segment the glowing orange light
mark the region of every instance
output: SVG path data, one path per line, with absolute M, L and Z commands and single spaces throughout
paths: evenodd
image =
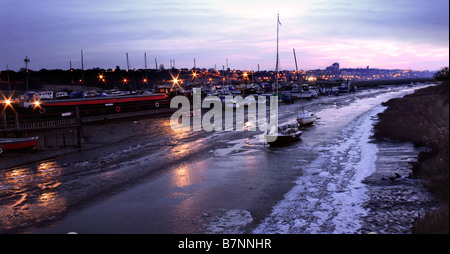
M 33 103 L 34 106 L 33 109 L 40 108 L 41 108 L 40 101 L 39 100 L 35 100 Z
M 4 108 L 3 111 L 6 107 L 11 106 L 11 99 L 13 95 L 12 94 L 7 98 L 0 90 L 0 94 L 2 98 L 3 97 Z
M 175 84 L 177 84 L 179 80 L 178 78 L 180 74 L 179 72 L 178 74 L 175 78 L 170 72 L 170 74 L 172 78 L 172 82 Z

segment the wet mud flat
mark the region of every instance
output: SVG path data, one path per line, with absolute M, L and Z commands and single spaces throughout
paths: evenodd
M 362 226 L 357 232 L 362 233 L 399 234 L 407 234 L 411 233 L 412 228 L 419 215 L 423 215 L 428 211 L 439 208 L 439 203 L 433 196 L 420 179 L 413 177 L 412 172 L 413 164 L 417 161 L 417 157 L 421 149 L 414 147 L 412 143 L 408 142 L 398 142 L 372 141 L 377 145 L 378 149 L 376 164 L 376 171 L 371 175 L 362 181 L 368 189 L 369 200 L 365 201 L 364 208 L 368 210 L 367 214 L 362 217 Z

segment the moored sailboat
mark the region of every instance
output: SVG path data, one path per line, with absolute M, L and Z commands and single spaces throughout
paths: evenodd
M 287 145 L 300 140 L 300 137 L 302 134 L 304 132 L 298 129 L 298 124 L 286 124 L 288 125 L 278 126 L 276 131 L 275 132 L 274 127 L 268 130 L 266 134 L 265 135 L 265 139 L 267 143 L 271 146 L 278 146 Z
M 297 121 L 301 126 L 312 125 L 317 119 L 317 115 L 316 117 L 315 113 L 304 111 L 302 113 L 297 116 Z
M 297 116 L 297 120 L 298 124 L 302 126 L 309 125 L 313 124 L 317 119 L 317 116 L 314 114 L 316 113 L 308 112 L 304 110 L 303 101 L 302 102 L 302 112 Z M 295 49 L 293 49 L 294 57 L 296 66 L 296 70 L 297 74 L 298 75 L 297 59 L 296 58 Z M 298 79 L 298 77 L 297 76 L 297 81 Z

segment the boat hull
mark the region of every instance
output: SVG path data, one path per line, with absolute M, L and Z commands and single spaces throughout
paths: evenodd
M 297 119 L 298 124 L 302 126 L 311 125 L 317 120 L 317 116 L 313 113 L 303 113 L 299 115 Z
M 300 140 L 300 137 L 303 132 L 302 131 L 298 131 L 292 134 L 282 134 L 278 133 L 270 134 L 265 135 L 266 141 L 270 146 L 281 146 L 290 144 Z
M 170 101 L 166 94 L 151 94 L 149 95 L 112 96 L 108 97 L 80 98 L 76 99 L 66 99 L 47 101 L 41 101 L 39 106 L 31 106 L 27 108 L 23 107 L 15 107 L 13 110 L 18 113 L 19 118 L 30 119 L 56 119 L 67 116 L 75 116 L 77 108 L 78 108 L 80 116 L 85 116 L 109 114 L 161 108 L 169 106 Z M 14 112 L 6 112 L 7 117 L 13 117 L 15 116 Z
M 299 125 L 311 125 L 315 122 L 316 118 L 317 117 L 306 117 L 302 118 L 298 118 L 297 121 Z
M 0 145 L 4 151 L 10 150 L 25 149 L 34 149 L 37 147 L 38 137 L 33 137 L 29 138 L 10 138 L 0 139 Z

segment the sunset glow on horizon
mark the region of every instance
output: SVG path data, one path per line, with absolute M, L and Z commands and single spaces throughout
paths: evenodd
M 73 62 L 73 68 L 81 68 L 80 50 L 84 51 L 84 65 L 86 69 L 97 67 L 104 68 L 127 67 L 125 52 L 129 54 L 130 68 L 144 68 L 144 53 L 147 53 L 148 69 L 154 69 L 156 64 L 168 67 L 173 58 L 177 68 L 193 68 L 195 58 L 197 67 L 222 69 L 227 66 L 232 69 L 249 70 L 274 70 L 276 58 L 276 17 L 279 12 L 281 24 L 279 40 L 280 70 L 295 70 L 292 48 L 296 49 L 299 70 L 322 69 L 334 62 L 339 62 L 342 68 L 354 68 L 363 67 L 395 69 L 436 70 L 449 64 L 449 4 L 448 0 L 414 1 L 300 0 L 266 1 L 236 1 L 232 0 L 206 1 L 115 1 L 68 1 L 46 0 L 41 1 L 21 0 L 17 1 L 7 0 L 0 4 L 0 28 L 3 32 L 0 42 L 0 70 L 5 70 L 7 65 L 14 71 L 23 68 L 25 55 L 30 58 L 29 66 L 30 70 L 49 69 L 69 69 L 69 61 Z

